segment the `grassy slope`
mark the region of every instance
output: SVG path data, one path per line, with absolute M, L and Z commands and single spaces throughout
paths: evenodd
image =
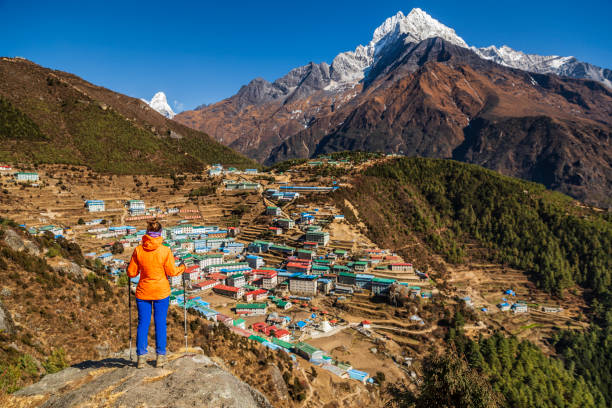
M 187 128 L 163 117 L 146 106 L 140 101 L 90 84 L 75 76 L 58 71 L 48 70 L 27 61 L 1 59 L 0 64 L 0 141 L 0 160 L 21 163 L 61 163 L 86 165 L 97 171 L 121 174 L 165 174 L 184 171 L 194 172 L 201 171 L 206 164 L 219 163 L 241 167 L 257 167 L 254 162 L 211 139 L 205 134 Z
M 473 256 L 480 256 L 499 263 L 506 263 L 529 272 L 540 287 L 562 297 L 565 289 L 577 284 L 585 288 L 593 312 L 594 322 L 590 330 L 585 333 L 562 331 L 552 341 L 570 373 L 584 378 L 597 389 L 593 394 L 603 396 L 608 405 L 612 400 L 612 382 L 610 378 L 612 334 L 612 224 L 609 214 L 578 206 L 570 197 L 547 190 L 541 185 L 501 175 L 474 165 L 445 160 L 413 158 L 401 158 L 371 167 L 358 177 L 352 189 L 339 190 L 336 194 L 337 203 L 342 206 L 346 198 L 354 205 L 367 227 L 369 236 L 380 245 L 396 249 L 418 262 L 439 254 L 452 263 L 463 263 Z M 515 394 L 517 387 L 508 386 L 506 397 L 523 401 L 537 399 L 537 393 L 527 397 Z M 512 384 L 513 370 L 523 366 L 509 369 L 498 380 L 498 384 Z M 466 248 L 475 242 L 482 252 L 474 254 Z M 544 357 L 532 350 L 541 364 Z M 571 388 L 571 381 L 565 381 L 564 385 Z M 543 395 L 548 402 L 549 394 Z

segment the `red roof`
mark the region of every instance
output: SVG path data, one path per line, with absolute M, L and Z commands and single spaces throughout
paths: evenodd
M 252 324 L 252 328 L 255 330 L 260 331 L 266 330 L 264 329 L 267 328 L 267 324 L 264 322 L 257 322 Z
M 200 267 L 197 264 L 186 269 L 185 273 L 188 273 L 199 272 Z
M 216 286 L 212 289 L 222 290 L 223 291 L 238 292 L 239 290 L 239 288 L 225 285 L 220 284 Z
M 253 269 L 252 272 L 255 275 L 260 275 L 264 277 L 268 277 L 270 278 L 276 276 L 277 276 L 277 271 L 272 270 L 260 269 Z
M 278 338 L 283 337 L 287 335 L 290 335 L 290 333 L 288 330 L 282 329 L 278 329 L 280 330 L 276 330 L 273 334 L 274 337 Z
M 211 280 L 207 280 L 203 282 L 192 285 L 192 286 L 201 288 L 209 286 L 214 284 L 217 285 L 219 281 L 212 279 Z
M 365 320 L 360 323 L 363 325 L 368 325 L 372 323 L 368 320 Z
M 390 265 L 394 266 L 412 266 L 412 264 L 410 263 L 394 263 Z
M 267 293 L 267 290 L 263 289 L 255 289 L 257 290 L 250 291 L 245 293 L 245 295 L 251 295 L 256 296 L 262 294 Z
M 276 227 L 269 227 L 270 230 L 280 230 L 278 229 L 282 230 L 282 228 Z
M 207 278 L 217 280 L 224 280 L 228 277 L 226 275 L 218 273 L 214 273 L 207 275 Z
M 303 243 L 305 244 L 303 245 L 312 245 L 317 246 L 318 244 L 319 243 L 308 241 Z
M 308 269 L 308 265 L 306 263 L 306 265 L 302 263 L 296 262 L 290 262 L 287 264 L 287 268 L 291 267 L 293 268 L 297 268 Z

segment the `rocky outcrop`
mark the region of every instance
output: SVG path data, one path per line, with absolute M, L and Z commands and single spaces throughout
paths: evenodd
M 0 300 L 0 333 L 4 333 L 9 335 L 9 337 L 13 335 L 15 331 L 14 324 L 12 320 L 11 316 L 8 311 L 4 306 Z
M 59 257 L 55 257 L 48 260 L 47 262 L 55 272 L 62 273 L 73 276 L 79 278 L 83 278 L 88 275 L 92 271 L 86 268 L 82 268 L 77 264 L 71 261 Z
M 178 354 L 170 355 L 166 367 L 158 369 L 149 364 L 145 369 L 136 369 L 134 365 L 124 357 L 95 361 L 87 361 L 68 368 L 58 373 L 46 376 L 42 380 L 11 395 L 8 402 L 9 407 L 97 407 L 182 407 L 267 408 L 272 406 L 262 394 L 218 366 L 198 349 L 193 349 L 187 354 Z
M 15 251 L 21 251 L 26 250 L 31 254 L 36 256 L 40 255 L 40 250 L 37 245 L 32 242 L 28 240 L 23 239 L 18 233 L 11 229 L 9 228 L 4 230 L 3 239 L 8 247 Z

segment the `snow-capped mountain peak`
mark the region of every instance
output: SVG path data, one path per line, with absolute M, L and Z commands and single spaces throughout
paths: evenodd
M 145 102 L 153 109 L 164 116 L 171 119 L 175 116 L 175 113 L 168 104 L 166 96 L 164 92 L 161 91 L 156 93 L 150 101 L 143 99 L 141 99 Z
M 471 47 L 472 50 L 482 58 L 493 61 L 501 65 L 519 69 L 530 72 L 546 74 L 550 73 L 562 76 L 591 79 L 599 82 L 612 89 L 612 73 L 610 70 L 598 67 L 578 60 L 572 56 L 566 56 L 566 57 L 554 55 L 545 56 L 534 54 L 527 54 L 504 45 L 499 48 L 492 45 L 491 46 L 479 48 Z
M 352 85 L 363 79 L 368 68 L 372 66 L 381 50 L 386 46 L 393 43 L 401 38 L 406 42 L 419 42 L 429 38 L 439 37 L 445 40 L 462 47 L 468 47 L 464 40 L 456 34 L 454 30 L 444 25 L 419 8 L 414 8 L 407 16 L 401 11 L 385 20 L 380 26 L 375 29 L 371 40 L 367 46 L 360 45 L 353 51 L 344 52 L 336 56 L 331 66 L 333 80 L 328 89 L 334 89 L 341 86 Z

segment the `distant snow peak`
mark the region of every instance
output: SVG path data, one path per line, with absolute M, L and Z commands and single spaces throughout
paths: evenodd
M 155 94 L 151 101 L 146 101 L 145 99 L 141 99 L 144 101 L 153 109 L 164 116 L 171 119 L 175 116 L 175 113 L 168 104 L 166 96 L 164 92 L 160 91 Z
M 471 49 L 482 58 L 498 63 L 498 64 L 521 70 L 543 74 L 554 74 L 567 77 L 591 79 L 599 82 L 612 89 L 612 73 L 610 70 L 598 67 L 578 60 L 572 56 L 568 56 L 564 57 L 555 55 L 545 56 L 534 54 L 527 54 L 521 51 L 515 50 L 505 45 L 499 48 L 492 45 L 491 46 L 479 48 L 471 47 Z
M 464 40 L 456 34 L 454 30 L 444 25 L 419 8 L 414 8 L 408 15 L 404 15 L 401 11 L 385 20 L 380 26 L 375 29 L 371 40 L 367 46 L 359 45 L 354 51 L 350 51 L 339 54 L 335 57 L 331 65 L 333 82 L 326 89 L 335 89 L 350 84 L 356 83 L 363 79 L 368 68 L 372 66 L 381 50 L 400 39 L 405 37 L 405 41 L 417 43 L 429 38 L 439 37 L 445 40 L 462 47 L 468 47 Z

